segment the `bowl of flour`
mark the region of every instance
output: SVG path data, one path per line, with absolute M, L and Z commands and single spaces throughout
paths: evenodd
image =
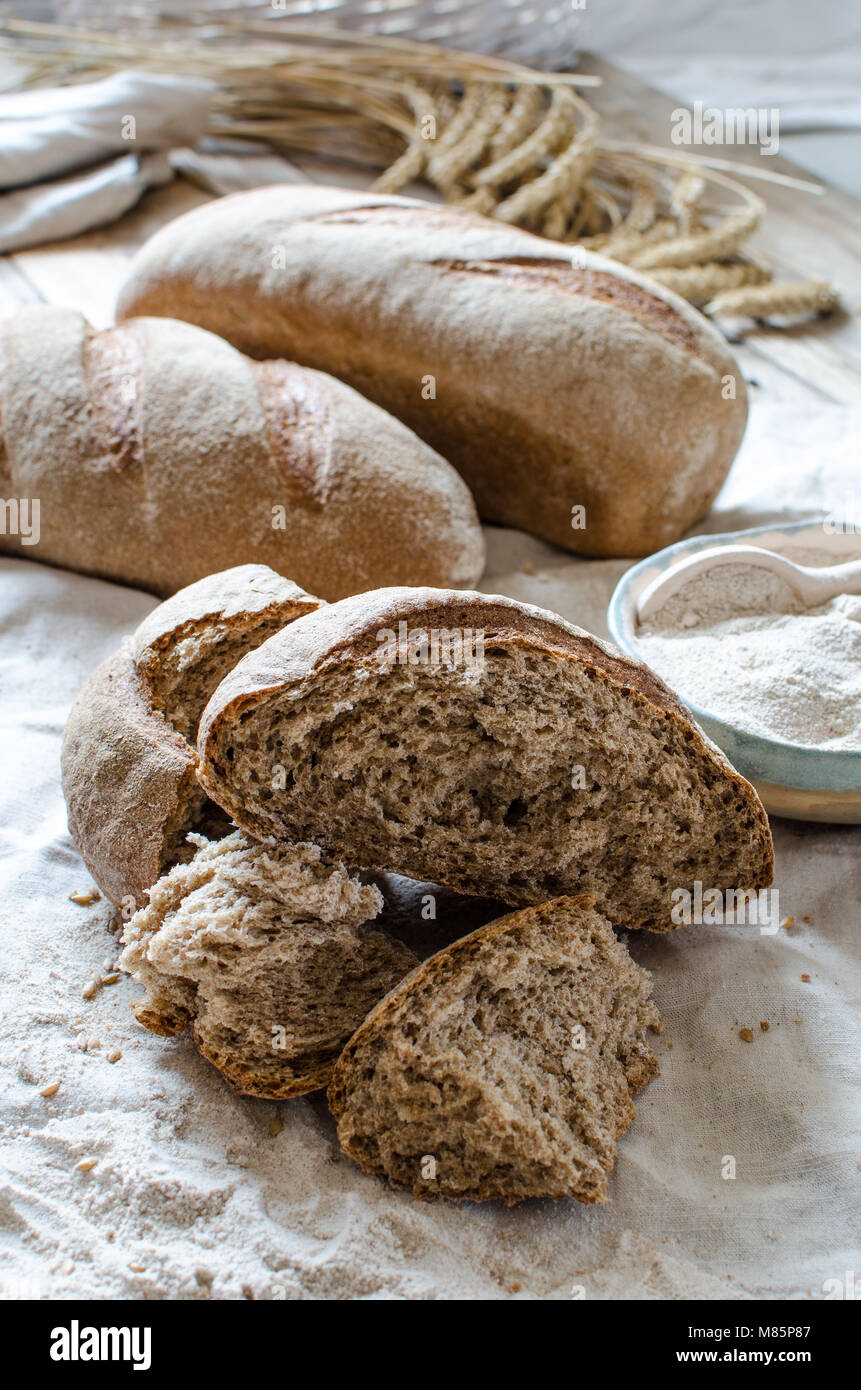
M 825 567 L 861 558 L 861 533 L 830 530 L 823 522 L 806 522 L 691 538 L 655 554 L 628 570 L 616 588 L 608 612 L 608 624 L 615 643 L 650 666 L 686 705 L 705 732 L 757 788 L 769 812 L 800 819 L 861 823 L 861 596 L 845 594 L 815 607 L 806 607 L 783 577 L 746 563 L 727 564 L 694 577 L 642 624 L 636 612 L 639 595 L 659 574 L 699 550 L 725 544 L 751 544 L 777 552 L 804 566 Z

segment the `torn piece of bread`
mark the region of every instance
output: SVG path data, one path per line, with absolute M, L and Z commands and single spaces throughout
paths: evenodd
M 365 885 L 311 844 L 256 843 L 238 831 L 212 844 L 199 835 L 190 837 L 198 847 L 191 863 L 179 864 L 150 888 L 148 905 L 135 914 L 124 929 L 121 968 L 145 985 L 147 996 L 132 1006 L 138 1020 L 156 1033 L 172 1037 L 190 1026 L 198 1049 L 240 1094 L 280 1100 L 326 1086 L 340 1049 L 369 1011 L 418 961 L 407 947 L 366 925 L 380 911 L 383 897 L 374 885 Z
M 221 679 L 248 652 L 289 623 L 321 606 L 323 601 L 312 596 L 290 580 L 263 565 L 249 564 L 206 576 L 158 605 L 139 625 L 128 642 L 132 661 L 151 692 L 153 705 L 182 736 L 194 743 L 202 710 Z
M 604 1202 L 618 1140 L 635 1115 L 631 1097 L 659 1072 L 658 1063 L 646 1040 L 647 1029 L 661 1030 L 660 1018 L 651 999 L 651 977 L 635 963 L 588 898 L 562 898 L 514 913 L 473 932 L 427 960 L 374 1009 L 340 1055 L 328 1093 L 342 1147 L 361 1167 L 422 1198 L 499 1199 L 510 1205 L 531 1197 L 574 1197 L 583 1202 Z
M 203 713 L 199 733 L 200 779 L 212 798 L 250 833 L 317 842 L 356 865 L 371 866 L 519 906 L 586 891 L 619 926 L 671 930 L 674 891 L 701 884 L 718 889 L 758 889 L 772 882 L 772 844 L 767 818 L 755 791 L 698 728 L 676 697 L 645 667 L 552 613 L 501 597 L 434 589 L 397 588 L 355 596 L 302 617 L 250 653 L 222 681 Z

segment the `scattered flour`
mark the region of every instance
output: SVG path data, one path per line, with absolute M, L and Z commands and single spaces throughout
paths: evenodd
M 118 926 L 105 899 L 90 900 L 90 881 L 68 837 L 59 780 L 60 736 L 72 699 L 88 675 L 155 604 L 143 594 L 20 559 L 0 558 L 0 1299 L 266 1300 L 297 1299 L 579 1299 L 711 1299 L 820 1298 L 824 1283 L 857 1268 L 857 1070 L 846 1061 L 860 1052 L 857 902 L 861 896 L 861 828 L 774 823 L 781 898 L 800 926 L 768 937 L 736 927 L 684 927 L 666 936 L 635 932 L 629 949 L 654 974 L 669 1047 L 661 1056 L 662 1074 L 642 1095 L 611 1179 L 612 1203 L 603 1208 L 545 1202 L 510 1208 L 422 1204 L 363 1173 L 341 1154 L 323 1097 L 311 1095 L 279 1106 L 235 1096 L 185 1037 L 159 1039 L 136 1024 L 129 1007 L 139 988 L 125 976 L 85 997 L 88 982 L 113 970 Z M 624 561 L 585 561 L 513 546 L 488 527 L 487 538 L 500 551 L 485 588 L 560 608 L 574 620 L 598 628 Z M 819 412 L 807 431 L 818 450 L 830 417 Z M 741 1059 L 734 1020 L 756 1032 Z M 552 579 L 546 586 L 517 569 L 525 558 Z M 725 1154 L 738 1160 L 735 1181 L 720 1177 Z M 787 475 L 787 444 L 780 438 L 779 479 Z M 801 494 L 801 461 L 788 475 Z M 839 412 L 841 437 L 852 435 Z
M 794 744 L 836 750 L 861 750 L 861 596 L 843 595 L 817 608 L 804 608 L 786 581 L 764 570 L 742 563 L 722 567 L 693 579 L 639 629 L 636 640 L 640 655 L 682 698 L 717 717 L 758 734 Z M 822 556 L 808 550 L 799 559 L 810 565 L 833 563 L 833 555 Z

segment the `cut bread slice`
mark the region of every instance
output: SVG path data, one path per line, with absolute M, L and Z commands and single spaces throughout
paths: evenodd
M 199 733 L 200 779 L 212 798 L 251 833 L 318 842 L 353 864 L 370 866 L 518 906 L 587 891 L 618 925 L 668 930 L 676 889 L 758 889 L 771 883 L 772 849 L 768 822 L 756 793 L 698 728 L 673 694 L 646 667 L 548 612 L 496 596 L 429 589 L 387 589 L 346 599 L 299 619 L 244 658 L 219 685 L 203 714 Z
M 299 617 L 320 607 L 322 601 L 308 594 L 297 585 L 263 565 L 249 564 L 206 576 L 158 605 L 140 624 L 130 639 L 130 653 L 135 665 L 152 692 L 152 704 L 180 734 L 193 743 L 203 708 L 224 675 L 250 650 Z
M 146 986 L 146 997 L 132 1006 L 137 1019 L 152 1031 L 170 1037 L 190 1027 L 199 1050 L 240 1094 L 280 1100 L 325 1086 L 341 1047 L 369 1011 L 418 961 L 408 947 L 365 925 L 379 913 L 383 899 L 375 885 L 365 885 L 313 845 L 260 844 L 236 832 L 214 843 L 191 835 L 198 851 L 190 863 L 177 865 L 149 890 L 149 904 L 134 915 L 124 929 L 120 967 Z
M 481 928 L 430 958 L 388 995 L 367 1018 L 339 1057 L 328 1093 L 342 1147 L 361 1167 L 422 1198 L 499 1199 L 510 1205 L 530 1197 L 574 1197 L 583 1202 L 604 1202 L 618 1139 L 635 1116 L 631 1099 L 660 1069 L 645 1039 L 648 1028 L 660 1031 L 660 1019 L 651 998 L 651 977 L 635 963 L 588 897 L 559 899 L 517 912 Z

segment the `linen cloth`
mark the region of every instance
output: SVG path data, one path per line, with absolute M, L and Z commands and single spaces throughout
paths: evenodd
M 655 1043 L 663 1071 L 637 1100 L 637 1118 L 621 1141 L 607 1207 L 541 1202 L 517 1207 L 421 1204 L 359 1171 L 340 1151 L 321 1096 L 275 1104 L 237 1098 L 186 1038 L 158 1039 L 137 1025 L 128 1008 L 139 987 L 125 978 L 86 1000 L 83 988 L 117 956 L 108 904 L 79 906 L 68 898 L 90 882 L 66 831 L 58 763 L 61 731 L 71 702 L 90 671 L 155 604 L 148 595 L 14 558 L 0 560 L 0 1265 L 3 1297 L 262 1298 L 819 1298 L 833 1295 L 859 1267 L 858 1212 L 860 828 L 774 821 L 780 911 L 795 923 L 768 936 L 753 927 L 692 926 L 661 936 L 629 935 L 633 956 L 651 971 L 666 1031 Z M 840 408 L 815 413 L 757 407 L 735 471 L 706 527 L 712 531 L 821 513 L 841 504 L 855 486 L 861 421 Z M 517 532 L 488 528 L 490 562 L 482 587 L 542 604 L 602 634 L 607 601 L 625 561 L 582 561 Z M 54 1081 L 61 1089 L 48 1100 L 39 1091 Z
M 165 152 L 197 141 L 207 126 L 213 90 L 211 82 L 195 79 L 123 70 L 97 82 L 54 88 L 41 88 L 0 94 L 0 253 L 76 235 L 96 225 L 114 221 L 130 209 L 147 188 L 169 181 L 174 175 Z

